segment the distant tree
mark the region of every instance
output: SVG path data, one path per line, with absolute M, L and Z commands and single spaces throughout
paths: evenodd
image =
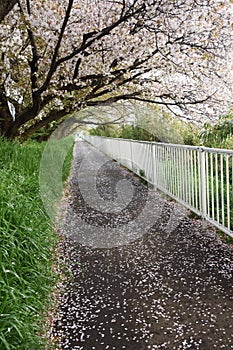
M 233 112 L 231 112 L 226 115 L 220 117 L 217 123 L 213 125 L 207 123 L 204 125 L 204 129 L 200 134 L 200 138 L 202 142 L 205 146 L 211 147 L 232 148 L 233 146 Z
M 230 76 L 232 33 L 232 11 L 230 2 L 217 0 L 176 0 L 172 1 L 162 0 L 53 0 L 20 0 L 13 10 L 4 18 L 5 14 L 14 4 L 10 1 L 4 2 L 0 35 L 0 133 L 12 138 L 24 133 L 25 138 L 42 128 L 46 128 L 51 122 L 58 121 L 74 112 L 92 106 L 108 105 L 121 100 L 128 100 L 150 102 L 165 106 L 175 113 L 185 115 L 218 115 L 217 109 L 226 109 L 229 103 L 230 89 L 227 84 L 231 82 Z
M 135 117 L 134 121 L 123 123 L 120 125 L 109 125 L 99 126 L 90 130 L 90 134 L 93 135 L 111 137 L 118 137 L 128 139 L 140 140 L 170 143 L 177 143 L 193 145 L 198 144 L 198 128 L 184 121 L 178 120 L 173 117 L 168 113 L 163 111 L 160 107 L 149 104 L 147 104 L 141 108 L 134 108 L 135 112 Z
M 104 124 L 106 125 L 102 125 L 95 127 L 97 128 L 93 128 L 88 132 L 92 135 L 97 136 L 114 137 L 117 137 L 118 135 L 118 127 L 114 126 L 116 125 L 108 124 Z

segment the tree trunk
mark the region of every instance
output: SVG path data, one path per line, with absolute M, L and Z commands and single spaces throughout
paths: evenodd
M 50 122 L 51 123 L 53 121 L 58 121 L 64 117 L 68 113 L 64 110 L 57 111 L 55 110 L 51 110 L 47 117 L 39 121 L 38 121 L 27 129 L 25 131 L 22 135 L 22 139 L 26 139 L 31 137 L 33 134 L 37 132 L 44 127 L 47 128 Z
M 6 135 L 8 129 L 9 129 L 13 122 L 13 119 L 8 106 L 7 100 L 4 89 L 3 90 L 0 86 L 0 135 Z

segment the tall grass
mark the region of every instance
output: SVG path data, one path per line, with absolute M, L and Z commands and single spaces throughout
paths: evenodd
M 15 142 L 10 142 L 0 138 L 0 350 L 11 349 L 33 350 L 45 348 L 45 342 L 41 336 L 43 319 L 46 314 L 46 310 L 49 304 L 49 296 L 56 277 L 52 270 L 54 248 L 57 239 L 50 222 L 44 210 L 39 191 L 39 167 L 44 145 L 32 141 L 22 144 Z M 70 154 L 64 168 L 67 177 L 72 156 Z

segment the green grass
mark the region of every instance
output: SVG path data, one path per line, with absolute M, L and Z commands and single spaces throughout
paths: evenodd
M 52 225 L 44 210 L 39 190 L 39 166 L 45 144 L 40 144 L 33 141 L 27 142 L 22 145 L 16 142 L 10 142 L 0 138 L 0 350 L 11 349 L 33 350 L 38 349 L 45 349 L 45 341 L 41 335 L 43 331 L 43 320 L 49 307 L 51 289 L 55 282 L 56 278 L 55 274 L 52 270 L 54 248 L 58 239 L 53 231 Z M 71 151 L 66 160 L 63 177 L 64 182 L 68 175 L 72 157 Z
M 233 246 L 233 238 L 223 232 L 219 230 L 216 230 L 216 232 L 221 239 L 224 244 L 225 242 L 225 244 Z
M 71 147 L 68 152 L 66 156 L 63 164 L 62 173 L 62 178 L 63 184 L 64 184 L 68 177 L 70 173 L 71 166 L 73 158 L 73 147 Z

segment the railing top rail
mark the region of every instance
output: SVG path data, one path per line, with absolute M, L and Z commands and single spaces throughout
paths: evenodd
M 100 136 L 92 135 L 88 135 L 88 136 L 101 138 L 104 139 L 111 139 L 115 141 L 126 141 L 136 143 L 150 144 L 154 144 L 158 146 L 166 147 L 170 147 L 184 149 L 196 150 L 199 151 L 199 150 L 204 151 L 211 153 L 227 154 L 232 155 L 233 155 L 233 150 L 225 149 L 213 148 L 202 146 L 195 146 L 189 145 L 175 144 L 159 142 L 145 141 L 141 140 L 137 140 L 121 138 L 117 138 Z
M 83 138 L 107 154 L 114 157 L 118 161 L 156 188 L 160 190 L 204 218 L 208 221 L 227 234 L 233 237 L 232 193 L 232 182 L 231 173 L 233 161 L 233 150 L 207 147 L 154 142 L 116 138 L 110 138 L 102 136 L 83 135 Z M 127 155 L 127 162 L 120 161 L 126 157 L 123 157 L 125 152 Z
M 233 155 L 233 150 L 227 149 L 212 148 L 206 147 L 201 147 L 199 147 L 204 149 L 202 150 L 212 153 L 217 153 L 226 154 Z

